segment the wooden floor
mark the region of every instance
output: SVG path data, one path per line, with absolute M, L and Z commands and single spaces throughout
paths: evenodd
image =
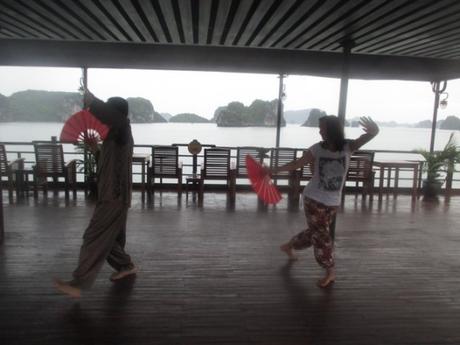
M 154 203 L 144 204 L 137 192 L 130 212 L 127 249 L 141 269 L 137 277 L 114 284 L 109 281 L 110 269 L 106 264 L 92 289 L 78 301 L 56 293 L 52 286 L 52 277 L 69 278 L 76 264 L 82 233 L 92 213 L 93 205 L 79 193 L 77 200 L 66 203 L 63 194 L 5 205 L 5 242 L 0 248 L 0 344 L 98 344 L 214 344 L 311 345 L 324 344 L 375 345 L 404 344 L 460 345 L 460 198 L 453 198 L 449 204 L 428 205 L 419 201 L 412 207 L 409 196 L 389 197 L 381 202 L 363 203 L 359 197 L 347 196 L 344 208 L 338 217 L 336 245 L 338 280 L 333 289 L 321 290 L 314 284 L 322 273 L 309 250 L 300 253 L 301 259 L 291 265 L 278 249 L 279 245 L 304 227 L 303 211 L 288 210 L 284 199 L 276 208 L 260 209 L 253 194 L 238 193 L 235 205 L 227 202 L 225 194 L 206 193 L 203 209 L 184 197 L 179 202 L 175 193 L 155 193 Z

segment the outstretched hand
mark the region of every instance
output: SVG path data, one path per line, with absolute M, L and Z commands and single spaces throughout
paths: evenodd
M 377 124 L 369 117 L 361 117 L 359 123 L 362 127 L 365 133 L 375 136 L 379 133 L 379 128 Z

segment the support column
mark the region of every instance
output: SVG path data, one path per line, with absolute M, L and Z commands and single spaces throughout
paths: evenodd
M 432 82 L 432 89 L 435 94 L 435 97 L 433 113 L 432 128 L 431 133 L 430 150 L 431 154 L 434 150 L 435 138 L 437 119 L 437 115 L 439 106 L 439 102 L 440 94 L 445 91 L 447 86 L 447 82 L 446 81 L 442 82 L 442 87 L 440 81 L 435 81 L 437 82 Z
M 1 182 L 0 184 L 0 244 L 2 244 L 4 240 L 4 227 L 3 210 L 3 197 L 2 193 L 3 193 Z
M 84 90 L 87 90 L 88 88 L 88 71 L 87 67 L 82 67 L 82 75 L 80 83 L 82 88 L 83 86 Z
M 347 100 L 348 86 L 349 76 L 349 66 L 351 51 L 355 43 L 351 40 L 346 40 L 343 44 L 343 56 L 342 73 L 340 87 L 339 103 L 338 114 L 339 119 L 344 126 L 345 123 L 346 112 Z
M 281 119 L 283 115 L 283 107 L 284 87 L 284 79 L 285 75 L 281 74 L 279 76 L 279 93 L 278 100 L 277 117 L 276 138 L 276 148 L 279 148 L 280 140 L 280 135 Z

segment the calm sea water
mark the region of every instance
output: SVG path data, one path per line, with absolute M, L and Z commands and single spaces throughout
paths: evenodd
M 159 124 L 132 124 L 133 133 L 136 144 L 150 144 L 168 145 L 174 143 L 188 143 L 195 138 L 203 144 L 214 144 L 220 146 L 256 146 L 271 147 L 275 146 L 276 136 L 276 129 L 260 127 L 228 128 L 218 127 L 214 124 L 157 123 Z M 403 150 L 407 151 L 420 148 L 429 149 L 431 129 L 418 128 L 382 127 L 379 135 L 365 147 L 369 149 L 386 150 Z M 13 122 L 11 123 L 0 123 L 0 141 L 18 141 L 49 140 L 51 136 L 59 136 L 63 123 L 23 123 Z M 320 140 L 318 129 L 291 124 L 281 129 L 280 140 L 280 146 L 287 147 L 297 147 L 302 148 L 307 147 Z M 436 130 L 436 149 L 441 149 L 447 141 L 451 131 L 447 130 Z M 346 128 L 346 135 L 350 138 L 356 138 L 364 132 L 359 128 Z M 460 140 L 460 132 L 455 131 L 456 137 Z
M 158 123 L 160 124 L 132 124 L 133 135 L 136 144 L 154 145 L 169 145 L 175 143 L 188 143 L 194 139 L 196 139 L 203 144 L 214 144 L 218 146 L 251 146 L 274 147 L 276 140 L 276 129 L 259 127 L 230 128 L 218 127 L 214 124 Z M 431 130 L 419 128 L 382 127 L 379 135 L 364 147 L 365 149 L 410 151 L 416 149 L 429 149 Z M 50 140 L 51 135 L 59 137 L 63 123 L 0 123 L 0 142 L 16 142 L 38 140 Z M 280 146 L 289 147 L 306 148 L 320 140 L 319 132 L 317 128 L 302 127 L 298 125 L 288 125 L 280 130 Z M 377 153 L 376 159 L 421 159 L 420 155 L 393 153 Z M 435 149 L 442 149 L 447 141 L 452 130 L 436 130 Z M 359 128 L 346 128 L 346 134 L 348 138 L 356 138 L 364 132 Z M 136 152 L 148 152 L 147 149 L 137 148 Z M 456 138 L 460 144 L 460 132 L 456 131 Z M 72 151 L 74 146 L 68 145 L 65 151 Z M 186 160 L 183 164 L 189 164 Z M 12 149 L 11 145 L 8 150 Z

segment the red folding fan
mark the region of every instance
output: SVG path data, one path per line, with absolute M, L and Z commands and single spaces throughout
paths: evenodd
M 73 143 L 82 142 L 89 144 L 93 142 L 97 142 L 105 139 L 109 131 L 109 127 L 101 122 L 87 110 L 81 110 L 70 117 L 65 123 L 60 136 L 60 140 L 63 142 L 69 142 Z
M 270 176 L 266 171 L 263 166 L 256 161 L 252 156 L 248 155 L 246 157 L 246 166 L 248 174 L 249 179 L 251 183 L 252 187 L 258 196 L 264 203 L 269 204 L 275 204 L 279 202 L 282 198 L 280 193 L 277 188 L 273 183 Z

